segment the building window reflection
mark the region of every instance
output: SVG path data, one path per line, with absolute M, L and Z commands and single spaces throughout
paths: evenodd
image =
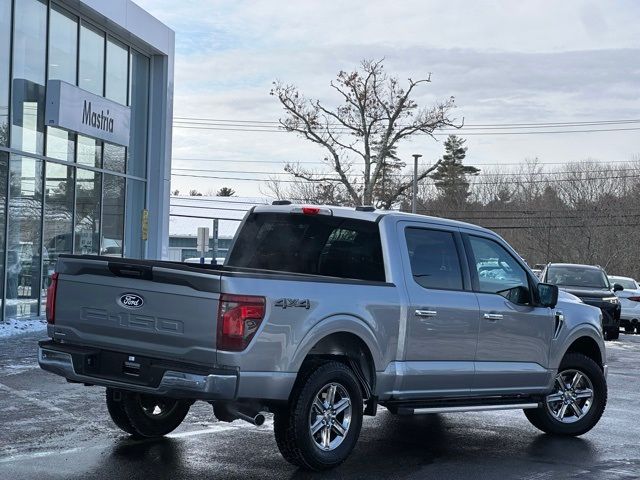
M 76 239 L 74 249 L 74 253 L 83 254 L 98 254 L 100 249 L 100 239 L 99 234 L 101 206 L 101 174 L 93 171 L 77 168 L 75 216 L 75 229 Z
M 9 68 L 0 68 L 0 146 L 8 146 L 9 95 L 10 73 Z M 11 44 L 10 40 L 11 28 L 11 0 L 0 0 L 0 65 L 10 65 L 10 48 Z
M 12 76 L 11 131 L 11 146 L 16 149 L 31 153 L 43 154 L 45 83 L 46 31 L 47 6 L 45 2 L 40 0 L 23 0 L 15 2 Z
M 123 256 L 124 227 L 125 191 L 125 178 L 119 176 L 104 174 L 103 202 L 102 225 L 101 254 L 111 256 Z
M 86 24 L 81 25 L 79 76 L 79 86 L 84 89 L 94 94 L 102 96 L 104 88 L 104 47 L 105 37 L 103 33 Z
M 106 80 L 105 97 L 110 99 L 123 105 L 127 105 L 128 79 L 128 53 L 127 48 L 118 42 L 110 38 L 107 42 L 106 73 Z
M 43 233 L 42 264 L 42 306 L 46 304 L 46 288 L 48 287 L 50 275 L 54 272 L 56 262 L 59 255 L 72 253 L 73 237 L 73 224 L 74 190 L 75 183 L 74 178 L 75 168 L 58 164 L 51 162 L 47 162 L 45 168 Z
M 43 161 L 27 157 L 12 156 L 9 165 L 9 215 L 7 243 L 6 288 L 6 302 L 5 311 L 7 316 L 37 315 L 40 283 L 40 257 Z
M 72 16 L 56 5 L 52 4 L 50 13 L 49 28 L 48 78 L 62 80 L 74 85 L 76 84 L 77 70 L 77 57 L 78 23 L 76 17 Z

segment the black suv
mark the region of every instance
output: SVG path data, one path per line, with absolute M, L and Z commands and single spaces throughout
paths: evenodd
M 561 289 L 578 297 L 585 303 L 600 308 L 603 316 L 602 325 L 605 339 L 618 339 L 619 335 L 621 307 L 620 303 L 614 292 L 624 290 L 618 283 L 611 285 L 605 272 L 601 267 L 596 266 L 573 264 L 549 263 L 541 274 L 541 282 L 555 284 Z

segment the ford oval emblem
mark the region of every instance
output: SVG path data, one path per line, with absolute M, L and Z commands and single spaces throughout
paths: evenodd
M 118 302 L 122 307 L 134 309 L 142 307 L 144 304 L 144 299 L 140 296 L 136 294 L 132 293 L 126 293 L 121 295 Z

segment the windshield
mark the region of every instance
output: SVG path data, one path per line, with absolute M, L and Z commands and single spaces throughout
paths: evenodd
M 596 268 L 569 266 L 550 266 L 548 271 L 547 278 L 547 282 L 561 286 L 569 286 L 605 289 L 609 289 L 609 283 L 605 273 L 601 270 Z
M 609 277 L 610 283 L 617 283 L 621 285 L 624 289 L 630 290 L 637 289 L 636 282 L 632 279 L 621 277 Z

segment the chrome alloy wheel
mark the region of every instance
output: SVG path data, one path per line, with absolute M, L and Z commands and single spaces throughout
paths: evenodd
M 155 419 L 160 419 L 166 417 L 173 412 L 177 404 L 177 400 L 169 399 L 147 395 L 141 395 L 139 397 L 139 404 L 142 410 L 147 417 Z
M 343 386 L 337 383 L 330 383 L 321 388 L 314 398 L 309 417 L 309 430 L 312 438 L 317 447 L 324 451 L 331 451 L 338 447 L 345 439 L 350 427 L 351 422 L 352 410 L 351 400 L 347 391 Z
M 573 423 L 584 417 L 588 412 L 593 404 L 594 391 L 593 386 L 591 381 L 585 373 L 574 369 L 561 371 L 556 377 L 553 392 L 546 397 L 546 406 L 548 410 L 555 419 L 563 423 Z

